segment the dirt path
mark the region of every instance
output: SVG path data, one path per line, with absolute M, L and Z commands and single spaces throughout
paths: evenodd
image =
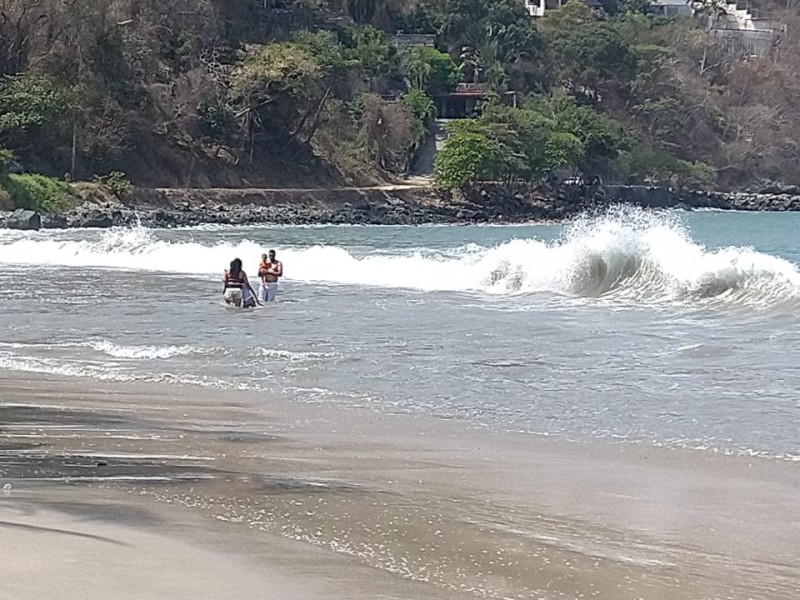
M 391 192 L 396 191 L 425 190 L 432 188 L 432 178 L 424 176 L 414 176 L 409 178 L 402 183 L 389 183 L 373 186 L 341 186 L 306 188 L 292 188 L 288 187 L 266 188 L 261 187 L 253 188 L 150 188 L 155 191 L 169 193 L 190 192 L 200 190 L 206 193 L 239 195 L 253 193 L 307 193 L 330 192 L 346 192 L 351 191 L 358 192 L 381 191 Z

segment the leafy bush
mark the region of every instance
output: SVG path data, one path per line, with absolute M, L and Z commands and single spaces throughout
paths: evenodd
M 441 151 L 437 155 L 435 159 L 434 180 L 437 188 L 447 190 L 463 187 L 469 183 L 480 179 L 493 176 L 499 159 L 499 149 L 497 144 L 486 136 L 479 133 L 463 132 L 455 132 L 450 135 Z
M 425 125 L 436 116 L 436 108 L 434 103 L 429 96 L 425 94 L 422 90 L 417 89 L 413 89 L 402 97 L 403 101 L 415 117 L 421 124 Z
M 686 161 L 678 158 L 669 152 L 660 148 L 642 145 L 629 152 L 623 153 L 615 163 L 615 169 L 621 179 L 633 182 L 643 182 L 659 185 L 667 185 L 680 189 L 686 187 L 704 189 L 714 186 L 716 178 L 714 170 L 708 164 L 698 161 Z
M 411 81 L 412 87 L 423 90 L 430 96 L 434 96 L 451 92 L 461 80 L 460 70 L 449 55 L 434 48 L 419 46 L 409 51 L 406 58 L 408 75 Z
M 344 30 L 341 35 L 343 47 L 341 53 L 356 66 L 361 69 L 366 77 L 374 77 L 388 74 L 399 66 L 397 49 L 388 43 L 382 32 L 372 27 L 361 27 L 356 29 Z
M 3 79 L 0 85 L 0 132 L 20 130 L 43 125 L 61 120 L 71 107 L 72 100 L 70 92 L 54 78 L 27 73 Z
M 0 147 L 0 173 L 5 173 L 8 168 L 9 163 L 11 163 L 14 159 L 14 154 L 10 149 Z
M 71 198 L 67 184 L 63 181 L 37 174 L 11 174 L 0 178 L 0 185 L 9 195 L 12 210 L 22 208 L 48 214 L 58 213 L 69 209 L 71 205 Z
M 125 173 L 118 171 L 113 171 L 102 177 L 94 177 L 95 181 L 104 185 L 109 188 L 114 195 L 119 198 L 132 189 L 133 185 L 126 177 Z
M 621 151 L 630 147 L 631 137 L 620 124 L 593 109 L 576 105 L 570 98 L 543 97 L 521 109 L 495 104 L 488 105 L 479 119 L 452 120 L 446 127 L 450 135 L 442 151 L 446 154 L 436 172 L 437 185 L 446 186 L 455 182 L 455 188 L 479 178 L 491 177 L 497 180 L 534 182 L 541 180 L 558 168 L 576 169 L 595 174 L 606 174 L 610 161 L 616 158 Z M 458 146 L 475 142 L 478 146 L 476 150 Z

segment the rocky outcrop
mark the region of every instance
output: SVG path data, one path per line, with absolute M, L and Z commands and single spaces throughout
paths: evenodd
M 167 228 L 211 224 L 243 225 L 264 223 L 279 224 L 360 224 L 405 225 L 437 223 L 469 223 L 551 221 L 567 219 L 582 213 L 602 211 L 615 203 L 655 209 L 681 208 L 686 209 L 707 208 L 727 210 L 764 210 L 777 211 L 800 210 L 800 195 L 781 190 L 769 190 L 781 193 L 732 193 L 683 191 L 641 186 L 593 186 L 565 185 L 555 188 L 481 184 L 464 193 L 438 194 L 424 185 L 400 185 L 368 188 L 299 189 L 137 189 L 121 201 L 107 195 L 87 195 L 78 207 L 65 215 L 37 217 L 20 210 L 6 217 L 6 226 L 36 228 L 37 221 L 43 228 L 129 226 L 134 224 Z
M 651 208 L 709 208 L 723 210 L 764 211 L 789 211 L 800 210 L 800 194 L 783 193 L 719 192 L 697 191 L 686 190 L 682 191 L 661 188 L 638 186 L 610 186 L 603 189 L 603 195 L 607 201 L 617 202 Z M 800 191 L 792 189 L 792 192 Z
M 17 209 L 8 216 L 5 221 L 6 228 L 21 230 L 39 230 L 42 225 L 41 217 L 36 211 L 21 209 Z

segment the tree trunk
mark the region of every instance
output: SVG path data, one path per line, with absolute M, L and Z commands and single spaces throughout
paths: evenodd
M 319 126 L 320 122 L 320 116 L 326 102 L 329 96 L 331 91 L 331 87 L 328 87 L 325 92 L 324 96 L 318 105 L 314 115 L 311 128 L 304 142 L 306 145 L 310 142 Z
M 249 164 L 252 164 L 253 160 L 254 152 L 254 128 L 251 123 L 250 130 L 250 139 L 249 160 Z
M 77 179 L 76 167 L 77 159 L 77 120 L 73 120 L 72 140 L 71 155 L 70 176 L 72 180 Z

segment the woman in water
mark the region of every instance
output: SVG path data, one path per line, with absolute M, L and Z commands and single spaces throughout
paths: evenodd
M 238 257 L 230 263 L 230 269 L 225 271 L 223 277 L 224 286 L 223 295 L 226 304 L 230 305 L 232 304 L 238 308 L 243 306 L 246 308 L 255 306 L 257 296 L 250 284 L 246 274 L 242 269 L 242 262 Z M 251 294 L 246 300 L 244 297 L 244 290 L 248 290 Z

